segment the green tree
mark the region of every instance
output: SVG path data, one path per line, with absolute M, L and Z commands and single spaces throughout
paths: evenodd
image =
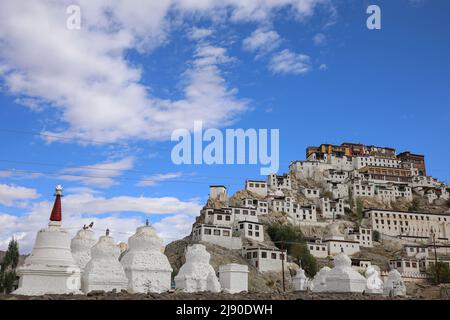
M 13 238 L 9 243 L 8 248 L 2 261 L 0 265 L 0 292 L 9 293 L 14 290 L 14 285 L 17 279 L 16 269 L 18 265 L 19 261 L 19 249 L 18 242 Z
M 362 220 L 363 216 L 364 206 L 363 201 L 359 196 L 356 200 L 356 217 L 358 221 L 358 222 Z
M 291 225 L 271 224 L 267 230 L 270 237 L 277 247 L 281 249 L 282 246 L 286 249 L 288 254 L 296 260 L 296 262 L 300 263 L 305 272 L 309 277 L 313 277 L 317 271 L 317 264 L 316 260 L 310 253 L 307 247 L 306 242 L 302 233 L 299 229 Z
M 450 268 L 448 264 L 440 262 L 438 262 L 437 265 L 432 265 L 428 268 L 427 273 L 429 277 L 431 282 L 435 284 L 444 283 L 450 283 Z
M 373 233 L 373 239 L 371 240 L 378 242 L 379 242 L 381 237 L 380 236 L 380 232 L 378 230 L 374 230 Z
M 351 210 L 353 210 L 354 206 L 354 202 L 353 195 L 351 187 L 349 187 L 348 190 L 348 202 Z

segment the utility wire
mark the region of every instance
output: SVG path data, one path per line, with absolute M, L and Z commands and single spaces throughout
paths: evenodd
M 76 169 L 83 169 L 93 171 L 106 171 L 125 172 L 143 174 L 151 176 L 152 175 L 156 175 L 161 173 L 152 173 L 144 171 L 137 170 L 123 169 L 125 170 L 120 169 L 108 168 L 101 168 L 90 166 L 79 166 L 75 165 L 72 167 L 67 167 L 66 165 L 60 164 L 41 162 L 22 161 L 5 159 L 0 159 L 0 162 L 7 163 L 11 163 L 28 165 L 32 165 L 52 167 L 58 167 L 69 170 Z M 242 176 L 233 177 L 202 175 L 195 175 L 195 177 L 207 178 L 230 179 L 247 179 L 247 177 L 240 177 Z M 109 163 L 105 163 L 106 166 Z
M 44 137 L 59 140 L 75 141 L 79 142 L 83 142 L 101 145 L 108 145 L 124 147 L 129 148 L 133 147 L 130 145 L 125 143 L 111 142 L 96 140 L 82 138 L 78 138 L 58 135 L 48 134 L 40 132 L 32 131 L 16 130 L 0 128 L 0 132 L 15 134 L 31 135 Z M 157 150 L 163 151 L 167 151 L 167 148 L 157 147 L 152 147 L 150 148 Z
M 46 175 L 64 177 L 64 176 L 69 177 L 75 177 L 95 179 L 108 179 L 123 180 L 136 181 L 153 183 L 157 184 L 158 182 L 171 183 L 175 183 L 198 184 L 209 184 L 211 183 L 206 181 L 204 182 L 200 181 L 184 180 L 169 180 L 159 181 L 152 179 L 139 178 L 121 177 L 110 177 L 102 176 L 88 175 L 84 175 L 68 173 L 57 173 L 51 172 L 37 171 L 17 169 L 5 169 L 3 170 L 14 172 L 34 174 L 42 174 Z M 241 186 L 241 184 L 228 183 L 227 185 Z

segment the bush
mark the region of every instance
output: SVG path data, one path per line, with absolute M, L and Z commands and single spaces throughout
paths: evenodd
M 438 262 L 436 266 L 432 265 L 428 268 L 427 273 L 430 278 L 430 281 L 435 284 L 444 283 L 450 283 L 450 268 L 448 264 L 440 262 Z M 440 272 L 436 273 L 436 268 Z M 438 277 L 438 273 L 439 275 L 439 280 Z
M 422 205 L 420 199 L 418 197 L 414 197 L 408 209 L 408 211 L 416 212 L 420 212 L 422 208 Z
M 373 241 L 379 242 L 381 237 L 380 234 L 380 232 L 376 230 L 374 230 L 373 233 Z
M 287 251 L 288 255 L 294 258 L 295 261 L 301 264 L 301 266 L 309 277 L 313 277 L 317 272 L 317 264 L 316 260 L 310 253 L 307 247 L 306 242 L 301 231 L 293 226 L 291 225 L 285 225 L 273 224 L 268 227 L 267 231 L 271 239 L 277 247 L 281 249 L 283 241 L 285 243 L 284 247 Z

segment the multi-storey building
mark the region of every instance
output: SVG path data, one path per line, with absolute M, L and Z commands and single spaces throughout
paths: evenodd
M 355 230 L 352 228 L 347 228 L 346 230 L 348 238 L 348 239 L 359 242 L 360 246 L 363 247 L 373 247 L 373 239 L 372 230 L 368 228 L 359 227 L 359 229 Z
M 376 185 L 375 190 L 375 196 L 385 203 L 389 203 L 395 201 L 400 198 L 404 199 L 408 201 L 413 201 L 413 196 L 411 187 L 406 184 L 395 184 L 390 183 L 386 184 L 380 184 Z
M 339 199 L 335 201 L 328 198 L 321 198 L 319 201 L 319 205 L 322 215 L 323 218 L 330 219 L 334 219 L 345 214 L 344 207 L 344 201 L 343 199 Z
M 418 170 L 418 175 L 422 176 L 426 176 L 426 170 L 425 159 L 424 155 L 414 154 L 413 154 L 408 151 L 407 152 L 403 152 L 398 155 L 397 157 L 402 163 Z
M 269 189 L 274 190 L 291 190 L 291 178 L 289 174 L 285 174 L 280 176 L 275 174 L 270 174 L 267 178 L 267 184 Z
M 254 246 L 250 247 L 245 247 L 241 250 L 243 255 L 259 272 L 282 271 L 283 259 L 284 263 L 285 272 L 287 269 L 287 255 L 279 249 L 275 248 L 268 248 L 260 246 Z
M 300 187 L 300 190 L 301 192 L 306 198 L 311 199 L 318 199 L 320 196 L 320 190 L 318 189 L 304 187 Z
M 258 222 L 244 221 L 239 221 L 235 226 L 235 232 L 241 236 L 242 237 L 261 242 L 265 241 L 264 240 L 264 229 L 262 224 Z
M 434 234 L 437 242 L 448 242 L 450 233 L 450 213 L 444 213 L 439 214 L 433 213 L 424 213 L 401 211 L 375 209 L 365 210 L 364 214 L 368 221 L 368 222 L 372 229 L 389 236 L 399 237 L 413 241 L 428 241 Z
M 267 183 L 266 181 L 254 180 L 246 180 L 245 186 L 245 190 L 249 191 L 258 195 L 262 197 L 266 197 L 268 192 Z
M 381 166 L 365 166 L 358 171 L 363 174 L 370 180 L 374 182 L 381 183 L 385 182 L 404 183 L 412 183 L 412 173 L 410 169 L 400 168 L 396 168 Z
M 316 207 L 315 205 L 303 206 L 302 206 L 295 204 L 292 212 L 288 214 L 291 219 L 292 222 L 297 225 L 306 224 L 310 223 L 317 222 L 317 214 Z
M 307 242 L 307 246 L 309 250 L 310 254 L 317 258 L 327 258 L 328 256 L 328 244 L 322 242 L 322 240 L 318 239 L 312 239 Z
M 242 204 L 243 206 L 248 208 L 255 209 L 258 215 L 264 215 L 268 213 L 268 207 L 269 209 L 268 202 L 269 201 L 264 200 L 254 199 L 248 198 L 246 198 L 242 200 Z
M 225 186 L 221 185 L 212 185 L 211 187 L 210 185 L 210 190 L 209 199 L 222 201 L 226 201 L 228 200 L 227 193 L 227 189 Z
M 196 224 L 193 228 L 191 235 L 191 237 L 194 242 L 198 242 L 202 241 L 207 242 L 221 246 L 233 250 L 237 250 L 242 248 L 242 241 L 240 237 L 233 237 L 233 228 L 229 226 L 224 226 L 204 224 Z

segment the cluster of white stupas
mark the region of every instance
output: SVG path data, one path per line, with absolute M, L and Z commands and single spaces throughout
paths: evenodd
M 119 261 L 120 251 L 108 231 L 96 241 L 94 233 L 89 227 L 84 227 L 70 240 L 70 234 L 61 227 L 62 215 L 61 201 L 62 193 L 62 186 L 56 186 L 55 199 L 48 227 L 37 232 L 35 245 L 30 256 L 25 261 L 24 265 L 17 270 L 20 277 L 19 288 L 13 293 L 23 295 L 66 294 L 78 294 L 87 293 L 95 290 L 110 291 L 117 291 L 126 290 L 131 293 L 165 292 L 171 289 L 171 280 L 172 268 L 164 252 L 163 242 L 157 235 L 153 227 L 148 224 L 137 228 L 136 233 L 128 239 L 128 249 Z M 244 265 L 232 264 L 220 266 L 219 270 L 220 280 L 210 264 L 210 256 L 204 245 L 196 244 L 186 249 L 186 262 L 180 269 L 178 274 L 175 278 L 175 288 L 187 292 L 209 291 L 214 292 L 224 291 L 234 293 L 248 290 L 248 267 Z
M 304 291 L 309 289 L 313 292 L 338 292 L 357 293 L 382 294 L 386 296 L 406 296 L 406 288 L 401 276 L 397 270 L 391 270 L 385 282 L 383 282 L 379 276 L 379 272 L 373 267 L 369 267 L 365 273 L 365 277 L 351 268 L 351 259 L 346 255 L 342 253 L 334 257 L 334 267 L 330 268 L 326 266 L 319 271 L 312 280 L 306 277 L 304 270 L 300 269 L 292 279 L 292 282 L 294 291 Z

